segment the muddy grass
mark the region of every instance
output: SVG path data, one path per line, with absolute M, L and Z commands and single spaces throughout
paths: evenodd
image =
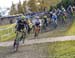
M 61 42 L 57 42 L 47 43 L 39 44 L 29 45 L 25 46 L 27 45 L 23 46 L 20 46 L 19 51 L 17 52 L 13 52 L 13 48 L 11 47 L 0 47 L 0 58 L 75 58 L 75 41 L 65 41 Z
M 20 47 L 18 52 L 13 52 L 13 48 L 11 47 L 0 47 L 0 58 L 48 58 L 48 50 L 49 44 L 45 44 L 47 43 L 43 44 L 38 44 L 26 46 L 20 46 Z

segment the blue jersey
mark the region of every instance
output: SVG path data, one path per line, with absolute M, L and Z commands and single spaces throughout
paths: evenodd
M 53 15 L 52 18 L 52 19 L 56 20 L 57 19 L 57 15 Z

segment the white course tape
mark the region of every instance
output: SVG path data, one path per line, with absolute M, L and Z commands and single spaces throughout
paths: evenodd
M 14 24 L 10 25 L 12 26 L 8 26 L 8 28 L 2 29 L 0 29 L 0 31 L 7 30 L 8 30 L 7 34 L 1 35 L 0 34 L 0 38 L 4 37 L 5 36 L 9 36 L 14 32 L 13 29 L 14 31 L 13 25 L 16 25 Z M 10 33 L 8 29 L 9 29 L 12 28 L 12 31 Z
M 13 27 L 14 24 L 15 26 L 15 23 L 10 26 L 7 27 L 9 28 L 0 28 L 0 31 L 9 29 Z

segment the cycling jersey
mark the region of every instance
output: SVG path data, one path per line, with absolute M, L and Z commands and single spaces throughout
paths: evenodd
M 22 21 L 20 19 L 17 23 L 17 31 L 20 31 L 24 29 L 26 24 L 27 24 L 26 21 Z
M 57 19 L 57 15 L 55 14 L 53 14 L 52 17 L 53 20 L 56 20 Z
M 40 21 L 37 19 L 35 22 L 36 27 L 37 26 L 40 26 Z

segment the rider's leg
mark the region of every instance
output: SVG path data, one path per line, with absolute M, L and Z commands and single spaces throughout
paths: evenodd
M 16 38 L 14 41 L 13 47 L 15 48 L 16 42 Z
M 16 40 L 18 36 L 18 31 L 16 31 L 16 37 L 14 41 L 13 47 L 15 48 L 16 44 Z
M 22 32 L 19 32 L 19 36 L 18 37 L 19 41 L 22 41 L 23 37 Z
M 16 42 L 15 51 L 18 51 L 19 47 L 19 41 Z
M 36 30 L 35 33 L 34 37 L 38 36 L 37 35 Z
M 18 31 L 18 34 L 16 40 L 15 51 L 18 51 L 19 44 L 21 36 L 22 36 L 21 32 Z
M 24 32 L 23 35 L 23 43 L 24 43 L 26 36 L 26 32 Z

